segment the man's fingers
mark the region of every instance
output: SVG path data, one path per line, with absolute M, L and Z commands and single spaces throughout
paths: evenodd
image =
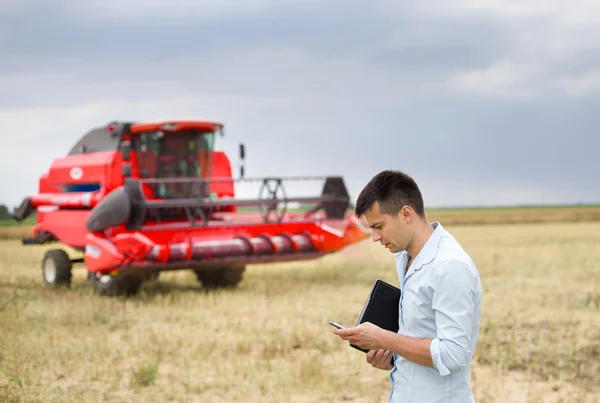
M 347 328 L 343 329 L 335 329 L 333 332 L 334 334 L 339 336 L 341 339 L 349 341 L 354 344 L 357 340 L 357 336 L 359 331 L 357 328 Z
M 380 350 L 381 354 L 377 356 L 376 362 L 376 366 L 381 369 L 389 369 L 390 367 L 391 358 L 393 354 L 391 351 L 387 350 Z
M 376 364 L 375 355 L 376 357 L 377 350 L 369 350 L 366 354 L 366 361 L 373 366 L 377 365 Z
M 348 340 L 352 341 L 353 337 L 353 335 L 348 335 L 345 334 L 341 335 L 337 335 L 343 340 Z
M 352 335 L 355 334 L 356 330 L 355 328 L 345 328 L 343 329 L 335 329 L 333 332 L 334 334 L 339 336 L 342 337 L 347 337 Z
M 391 361 L 393 354 L 391 351 L 387 350 L 383 356 L 381 360 L 382 364 L 384 367 L 385 368 L 389 368 L 391 364 Z
M 375 353 L 372 362 L 373 360 L 374 365 L 377 366 L 379 365 L 380 359 L 382 354 L 382 350 L 380 349 L 376 350 L 375 349 Z
M 392 355 L 393 357 L 393 352 L 385 349 L 379 349 L 377 350 L 370 350 L 366 355 L 366 359 L 369 364 L 374 367 L 379 369 L 386 370 L 390 369 L 392 367 L 391 360 Z
M 394 365 L 392 360 L 393 354 L 394 353 L 390 351 L 389 350 L 385 356 L 383 363 L 385 369 L 389 369 L 393 368 L 393 364 Z
M 375 361 L 379 368 L 384 363 L 384 359 L 387 350 L 381 349 L 379 349 L 376 354 L 375 357 Z
M 367 354 L 367 362 L 373 366 L 377 368 L 380 368 L 381 357 L 383 353 L 384 350 L 378 349 L 380 350 L 370 350 Z

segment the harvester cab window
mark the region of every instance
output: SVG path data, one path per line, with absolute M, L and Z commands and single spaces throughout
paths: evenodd
M 134 146 L 138 165 L 138 175 L 143 178 L 193 178 L 210 176 L 209 169 L 212 163 L 211 157 L 213 149 L 214 134 L 192 131 L 170 132 L 154 131 L 140 134 Z M 191 190 L 189 185 L 179 183 L 169 184 L 165 180 L 165 184 L 158 184 L 155 190 L 160 197 L 182 197 Z M 194 190 L 194 196 L 198 196 Z
M 139 176 L 143 178 L 153 178 L 157 177 L 158 157 L 160 153 L 160 147 L 158 137 L 149 133 L 141 133 L 135 147 L 137 159 Z

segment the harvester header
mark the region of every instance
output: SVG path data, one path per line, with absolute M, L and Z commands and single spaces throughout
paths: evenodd
M 114 122 L 86 133 L 65 157 L 55 159 L 48 172 L 40 177 L 38 193 L 25 198 L 14 217 L 20 221 L 37 210 L 37 220 L 32 237 L 23 240 L 24 244 L 61 243 L 83 253 L 83 259 L 71 259 L 62 248 L 48 251 L 42 263 L 44 278 L 48 286 L 70 285 L 72 263 L 85 263 L 90 281 L 101 294 L 135 294 L 146 277 L 155 276 L 162 270 L 192 269 L 205 287 L 232 286 L 240 281 L 247 264 L 314 259 L 339 250 L 368 236 L 369 231 L 349 210 L 349 196 L 343 178 L 338 176 L 245 178 L 242 170 L 239 178 L 234 179 L 229 158 L 225 153 L 214 149 L 216 134 L 223 134 L 223 123 L 208 121 L 163 121 L 150 123 Z M 319 194 L 290 195 L 287 186 L 298 182 L 320 183 Z M 255 186 L 256 197 L 237 198 L 236 186 Z M 245 147 L 240 144 L 240 159 L 245 159 Z

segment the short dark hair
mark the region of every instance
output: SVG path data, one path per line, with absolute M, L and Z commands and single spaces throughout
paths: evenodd
M 424 204 L 421 192 L 418 186 L 413 178 L 405 173 L 397 170 L 384 170 L 373 177 L 360 193 L 357 200 L 355 211 L 356 216 L 360 217 L 372 207 L 375 202 L 379 203 L 381 212 L 387 214 L 396 215 L 403 206 L 408 205 L 421 217 L 425 217 L 424 210 Z

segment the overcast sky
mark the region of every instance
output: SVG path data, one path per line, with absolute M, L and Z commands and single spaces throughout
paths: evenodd
M 381 169 L 401 169 L 414 176 L 421 186 L 428 206 L 600 202 L 599 155 L 600 145 L 600 4 L 597 0 L 421 0 L 417 2 L 338 0 L 251 0 L 243 1 L 209 0 L 133 1 L 101 0 L 5 0 L 0 3 L 0 121 L 3 135 L 0 150 L 0 202 L 16 206 L 25 195 L 36 192 L 39 177 L 56 157 L 63 156 L 86 130 L 114 120 L 152 120 L 174 118 L 203 118 L 223 121 L 227 136 L 218 139 L 219 147 L 230 153 L 237 165 L 237 143 L 244 142 L 247 147 L 246 173 L 250 176 L 279 175 L 344 175 L 354 200 L 365 183 Z

